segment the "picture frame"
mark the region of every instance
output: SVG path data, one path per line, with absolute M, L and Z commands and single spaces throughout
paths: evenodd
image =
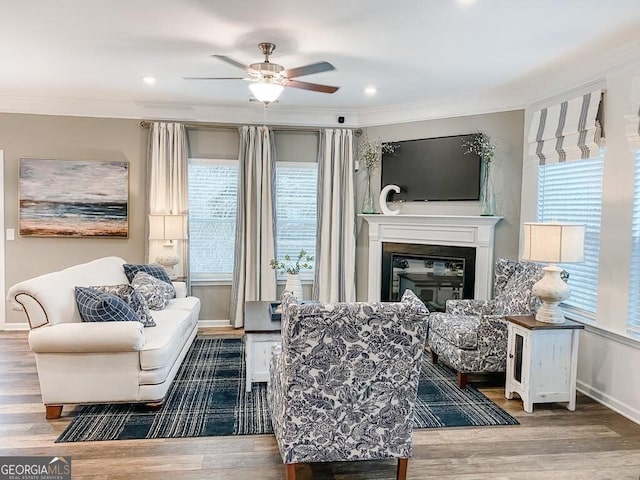
M 19 227 L 21 236 L 40 237 L 70 237 L 93 238 L 97 237 L 128 238 L 129 226 L 128 212 L 129 208 L 129 161 L 68 160 L 64 159 L 21 158 L 19 164 Z

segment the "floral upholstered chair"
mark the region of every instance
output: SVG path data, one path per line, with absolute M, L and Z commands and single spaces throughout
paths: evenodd
M 434 364 L 440 360 L 457 371 L 458 384 L 462 389 L 467 385 L 469 373 L 506 372 L 507 338 L 507 326 L 504 316 L 534 314 L 541 302 L 531 291 L 533 286 L 543 275 L 543 265 L 506 259 L 497 259 L 495 267 L 494 299 L 489 301 L 471 300 L 447 300 L 445 313 L 432 313 L 429 318 L 429 331 L 428 342 Z M 563 272 L 562 277 L 566 281 L 568 274 Z
M 285 467 L 286 480 L 295 480 L 295 463 L 347 461 L 392 458 L 398 458 L 397 478 L 405 479 L 408 459 L 412 454 L 412 435 L 414 408 L 427 332 L 428 311 L 424 305 L 411 291 L 406 291 L 399 303 L 382 303 L 299 304 L 291 294 L 284 292 L 282 299 L 282 346 L 273 349 L 270 367 L 270 381 L 268 387 L 268 400 L 274 431 Z

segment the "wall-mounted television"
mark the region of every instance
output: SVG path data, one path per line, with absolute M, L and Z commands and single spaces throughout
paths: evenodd
M 478 155 L 466 152 L 467 148 L 463 146 L 463 141 L 472 139 L 475 134 L 451 136 L 392 142 L 397 147 L 393 154 L 384 154 L 382 158 L 382 187 L 392 184 L 401 187 L 401 192 L 388 197 L 392 201 L 440 201 L 479 200 L 481 160 Z

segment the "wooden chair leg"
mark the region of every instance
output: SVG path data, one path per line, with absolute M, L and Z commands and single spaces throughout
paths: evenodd
M 408 465 L 408 458 L 400 458 L 398 459 L 397 470 L 397 480 L 406 480 Z
M 285 464 L 285 480 L 295 480 L 296 478 L 295 468 L 295 464 Z
M 60 418 L 62 412 L 63 406 L 61 405 L 45 405 L 46 409 L 46 418 L 47 420 L 52 419 L 56 419 Z
M 466 386 L 468 382 L 468 375 L 467 373 L 457 372 L 457 382 L 460 389 L 464 389 Z
M 432 362 L 433 364 L 437 364 L 438 362 L 438 354 L 436 353 L 432 350 L 431 353 Z

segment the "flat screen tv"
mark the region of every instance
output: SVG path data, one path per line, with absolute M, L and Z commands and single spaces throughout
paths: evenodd
M 480 189 L 480 175 L 481 161 L 478 155 L 466 152 L 467 148 L 463 146 L 463 141 L 471 139 L 475 134 L 462 135 L 392 142 L 396 147 L 394 154 L 384 154 L 382 158 L 382 187 L 392 184 L 401 187 L 401 193 L 389 195 L 389 201 L 437 201 L 478 200 Z

